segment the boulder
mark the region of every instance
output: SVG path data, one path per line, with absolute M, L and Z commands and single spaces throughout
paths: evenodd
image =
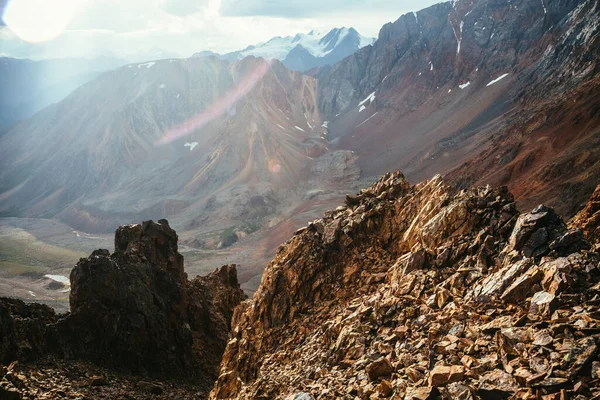
M 532 314 L 536 314 L 541 315 L 546 317 L 550 317 L 554 311 L 556 304 L 556 295 L 543 291 L 539 291 L 534 294 L 531 300 L 529 311 Z
M 389 376 L 393 372 L 393 368 L 388 358 L 383 357 L 374 361 L 367 366 L 366 371 L 369 380 L 374 381 L 380 377 L 384 377 Z
M 440 386 L 444 386 L 451 383 L 460 381 L 464 378 L 465 374 L 465 367 L 461 365 L 445 366 L 441 366 L 437 365 L 430 373 L 429 380 L 429 385 L 436 387 Z

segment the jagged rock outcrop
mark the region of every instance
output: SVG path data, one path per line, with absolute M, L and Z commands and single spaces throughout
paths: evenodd
M 70 313 L 58 316 L 47 306 L 36 304 L 29 305 L 17 300 L 0 299 L 0 355 L 4 364 L 17 360 L 30 360 L 51 353 L 58 356 L 96 362 L 104 365 L 123 367 L 132 371 L 164 376 L 179 376 L 200 375 L 210 383 L 216 378 L 219 361 L 226 344 L 233 309 L 246 297 L 238 285 L 236 265 L 225 266 L 204 277 L 198 277 L 188 281 L 183 265 L 183 256 L 178 253 L 176 233 L 164 219 L 156 223 L 152 221 L 119 227 L 115 235 L 115 250 L 112 255 L 106 250 L 96 250 L 89 257 L 81 259 L 71 273 Z
M 223 358 L 220 376 L 210 396 L 215 399 L 349 398 L 447 399 L 530 398 L 583 398 L 599 394 L 600 364 L 597 360 L 600 324 L 597 296 L 600 290 L 599 256 L 592 252 L 578 229 L 569 229 L 551 209 L 541 206 L 521 216 L 508 189 L 487 187 L 455 193 L 439 176 L 411 187 L 400 173 L 389 174 L 356 196 L 348 196 L 345 205 L 302 228 L 281 249 L 265 271 L 259 290 L 235 311 L 231 336 Z
M 572 219 L 571 224 L 572 226 L 579 227 L 584 233 L 587 239 L 596 244 L 600 244 L 600 185 L 598 185 L 584 208 Z
M 41 304 L 26 304 L 19 300 L 7 298 L 0 298 L 0 364 L 8 365 L 13 360 L 28 360 L 36 358 L 50 351 L 51 333 L 51 327 L 58 319 L 53 309 Z
M 68 348 L 68 354 L 119 365 L 156 371 L 181 370 L 192 365 L 192 334 L 187 322 L 187 302 L 185 286 L 188 279 L 183 267 L 183 257 L 177 252 L 177 234 L 169 226 L 165 219 L 158 222 L 147 221 L 140 225 L 128 225 L 118 228 L 115 235 L 115 251 L 112 255 L 106 250 L 95 250 L 88 258 L 80 260 L 71 273 L 71 291 L 70 298 L 71 314 L 59 324 L 62 335 L 80 338 Z

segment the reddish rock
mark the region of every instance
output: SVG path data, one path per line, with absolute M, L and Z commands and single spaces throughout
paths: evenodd
M 465 367 L 461 365 L 456 365 L 452 366 L 437 366 L 430 372 L 429 381 L 430 386 L 434 386 L 434 387 L 447 385 L 447 384 L 460 381 L 464 379 L 465 373 Z
M 598 185 L 583 209 L 571 220 L 570 224 L 575 227 L 580 228 L 583 232 L 587 239 L 596 244 L 600 243 L 600 185 Z
M 389 376 L 393 372 L 393 368 L 389 360 L 389 359 L 383 357 L 375 361 L 374 361 L 367 366 L 366 371 L 369 380 L 374 381 L 380 377 L 384 377 Z

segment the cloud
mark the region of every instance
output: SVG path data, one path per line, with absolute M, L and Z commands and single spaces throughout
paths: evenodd
M 353 27 L 360 33 L 367 36 L 376 36 L 383 24 L 395 20 L 404 13 L 425 7 L 440 0 L 289 0 L 285 3 L 279 0 L 77 0 L 77 8 L 71 21 L 62 35 L 47 43 L 35 45 L 22 42 L 12 34 L 10 28 L 0 26 L 0 53 L 37 59 L 61 57 L 91 57 L 97 54 L 113 53 L 120 57 L 146 51 L 154 47 L 185 56 L 204 50 L 210 50 L 221 53 L 238 50 L 259 42 L 264 42 L 275 36 L 286 36 L 309 31 L 313 29 L 324 30 L 342 26 Z M 0 6 L 5 5 L 7 0 L 0 0 Z
M 4 12 L 9 0 L 0 0 L 0 28 L 6 26 L 6 25 L 3 19 Z
M 302 18 L 325 12 L 334 11 L 343 8 L 353 8 L 357 6 L 362 6 L 367 0 L 332 0 L 328 1 L 310 0 L 290 0 L 286 1 L 274 0 L 221 0 L 221 15 L 228 16 L 275 16 L 293 18 Z
M 285 1 L 277 0 L 221 0 L 221 15 L 228 16 L 273 16 L 291 18 L 301 18 L 321 16 L 334 17 L 335 13 L 378 12 L 390 11 L 392 14 L 398 10 L 417 10 L 423 8 L 423 4 L 430 5 L 433 1 L 414 0 L 402 1 L 378 0 L 289 0 Z
M 164 11 L 172 15 L 183 17 L 199 12 L 203 7 L 205 5 L 203 1 L 193 0 L 161 0 L 161 6 Z

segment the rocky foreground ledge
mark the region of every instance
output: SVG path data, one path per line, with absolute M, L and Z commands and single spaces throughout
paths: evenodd
M 177 235 L 166 220 L 119 227 L 115 235 L 115 251 L 112 255 L 106 250 L 96 250 L 87 258 L 80 260 L 71 273 L 70 313 L 58 315 L 49 307 L 38 304 L 26 304 L 19 300 L 0 298 L 0 363 L 6 366 L 0 369 L 0 398 L 133 398 L 146 398 L 152 393 L 162 393 L 167 388 L 139 378 L 139 376 L 186 379 L 194 385 L 183 383 L 172 393 L 185 394 L 185 398 L 204 397 L 217 376 L 217 368 L 227 341 L 233 310 L 245 297 L 238 283 L 235 265 L 224 266 L 207 276 L 188 280 L 183 267 L 183 257 L 177 250 Z
M 177 236 L 165 220 L 121 227 L 115 235 L 115 253 L 100 249 L 78 263 L 71 274 L 71 314 L 57 315 L 47 306 L 0 298 L 0 363 L 0 399 L 87 398 L 142 399 L 148 398 L 277 399 L 303 400 L 320 399 L 577 399 L 600 398 L 600 261 L 598 237 L 600 216 L 600 188 L 569 227 L 552 209 L 540 205 L 527 214 L 520 214 L 507 188 L 485 188 L 456 192 L 439 177 L 411 186 L 398 171 L 354 196 L 348 196 L 345 204 L 296 232 L 280 249 L 264 273 L 261 284 L 252 299 L 245 301 L 237 281 L 235 266 L 225 266 L 206 277 L 188 281 L 177 246 Z M 153 377 L 176 377 L 158 384 Z
M 484 188 L 456 193 L 439 176 L 411 187 L 400 172 L 388 175 L 356 196 L 347 196 L 347 203 L 298 231 L 279 251 L 264 273 L 256 295 L 236 309 L 230 341 L 223 357 L 219 379 L 210 395 L 212 399 L 465 399 L 571 399 L 600 398 L 600 276 L 598 246 L 587 241 L 577 225 L 585 227 L 586 232 L 596 232 L 593 217 L 598 221 L 598 205 L 588 205 L 570 229 L 551 208 L 540 206 L 525 214 L 520 214 L 507 188 Z

